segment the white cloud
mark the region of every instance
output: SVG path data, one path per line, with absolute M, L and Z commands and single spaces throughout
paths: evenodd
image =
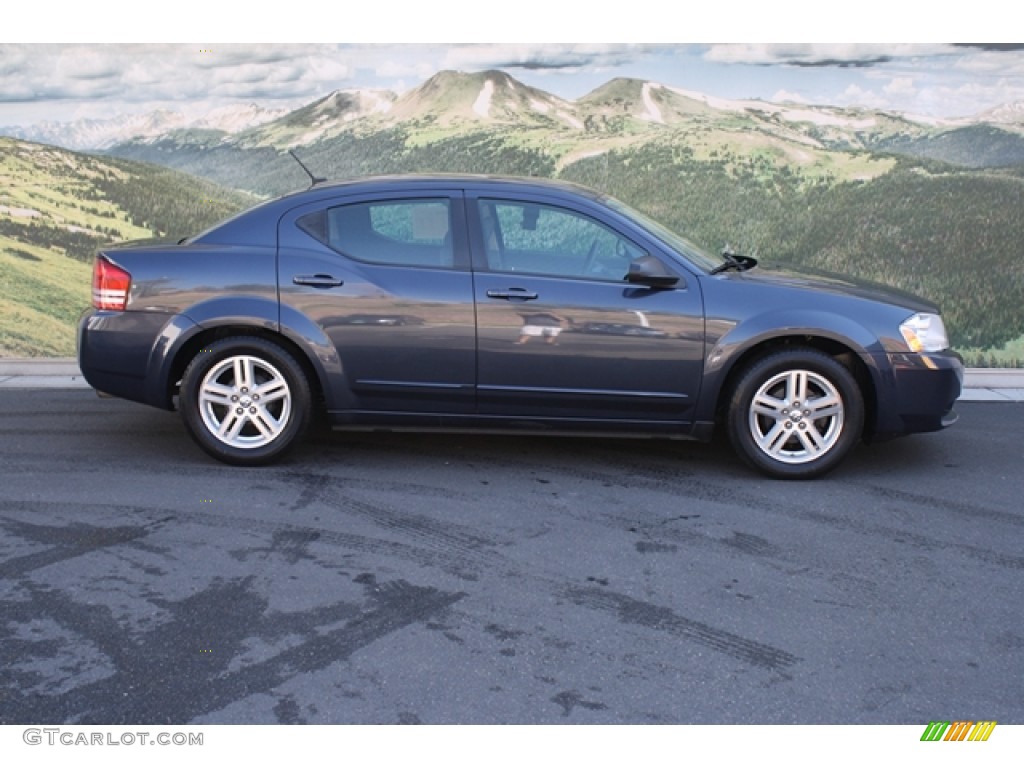
M 908 77 L 899 77 L 893 79 L 886 85 L 882 89 L 887 96 L 897 101 L 907 100 L 911 100 L 915 98 L 918 92 L 913 79 Z
M 972 55 L 960 57 L 954 64 L 954 69 L 972 77 L 990 76 L 1003 77 L 1024 77 L 1024 51 L 1018 51 L 1014 53 L 983 51 L 975 51 Z
M 798 93 L 789 91 L 784 89 L 782 89 L 775 92 L 771 98 L 771 101 L 779 103 L 786 102 L 791 102 L 805 104 L 811 103 L 809 99 Z
M 55 101 L 111 99 L 121 105 L 165 100 L 174 101 L 206 98 L 212 95 L 232 99 L 291 99 L 316 96 L 343 85 L 356 73 L 351 60 L 358 59 L 358 50 L 345 50 L 333 45 L 229 45 L 207 44 L 179 45 L 74 45 L 0 45 L 0 103 L 30 99 Z
M 991 83 L 966 83 L 953 87 L 938 84 L 921 89 L 916 101 L 924 112 L 932 104 L 956 104 L 960 108 L 954 112 L 946 110 L 946 114 L 961 116 L 967 116 L 991 109 L 995 106 L 1017 102 L 1024 102 L 1024 85 L 1019 80 L 1012 83 L 997 80 Z
M 719 63 L 769 65 L 791 65 L 811 67 L 864 67 L 899 59 L 954 55 L 963 52 L 950 45 L 940 44 L 834 44 L 799 43 L 795 44 L 731 44 L 710 46 L 705 54 L 706 60 Z
M 406 88 L 405 81 L 410 78 L 418 83 L 428 78 L 444 67 L 428 56 L 421 56 L 415 59 L 407 60 L 392 58 L 381 61 L 374 66 L 373 71 L 376 76 L 385 79 L 394 79 L 400 81 L 396 87 L 396 91 Z
M 852 106 L 874 108 L 884 108 L 888 106 L 888 102 L 874 91 L 866 90 L 855 84 L 851 84 L 841 94 L 839 100 L 840 105 L 845 106 Z
M 545 44 L 460 45 L 450 47 L 442 62 L 443 68 L 477 70 L 495 67 L 513 68 L 517 67 L 542 71 L 547 69 L 570 70 L 611 66 L 642 55 L 656 47 L 630 44 Z

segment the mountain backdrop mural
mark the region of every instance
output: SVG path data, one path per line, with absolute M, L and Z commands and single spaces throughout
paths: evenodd
M 723 98 L 649 80 L 616 77 L 574 100 L 565 99 L 493 69 L 470 73 L 444 70 L 405 92 L 371 88 L 335 90 L 290 111 L 248 103 L 190 119 L 168 110 L 122 118 L 75 120 L 0 128 L 0 303 L 0 356 L 72 355 L 76 315 L 88 303 L 92 251 L 110 241 L 156 236 L 180 239 L 262 198 L 305 187 L 309 178 L 286 152 L 291 149 L 318 175 L 336 179 L 366 174 L 432 171 L 544 176 L 574 181 L 602 190 L 650 214 L 711 251 L 727 245 L 770 264 L 851 274 L 922 294 L 942 304 L 954 344 L 972 365 L 1024 367 L 1024 102 L 1007 104 L 964 119 L 926 119 L 890 110 Z

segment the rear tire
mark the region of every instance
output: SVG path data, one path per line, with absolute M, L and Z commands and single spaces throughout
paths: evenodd
M 749 464 L 770 477 L 784 479 L 808 479 L 820 476 L 832 470 L 846 457 L 861 437 L 864 419 L 863 395 L 852 373 L 833 358 L 815 349 L 793 348 L 771 354 L 753 362 L 741 375 L 729 400 L 727 432 L 735 452 Z
M 290 450 L 306 430 L 311 415 L 311 397 L 309 385 L 302 368 L 291 354 L 275 343 L 256 337 L 230 337 L 212 343 L 201 350 L 187 367 L 181 382 L 179 406 L 186 429 L 201 448 L 216 459 L 232 465 L 255 466 L 272 463 Z

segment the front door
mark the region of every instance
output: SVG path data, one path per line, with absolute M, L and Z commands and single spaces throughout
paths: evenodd
M 522 199 L 468 198 L 474 235 L 475 280 L 478 338 L 478 400 L 480 416 L 496 421 L 523 422 L 542 419 L 547 425 L 618 430 L 684 427 L 691 422 L 701 377 L 704 336 L 702 302 L 696 281 L 680 272 L 680 282 L 673 288 L 649 288 L 624 281 L 630 262 L 651 250 L 599 219 L 597 213 Z

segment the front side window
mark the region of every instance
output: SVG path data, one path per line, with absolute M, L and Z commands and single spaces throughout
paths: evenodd
M 299 227 L 334 249 L 354 259 L 375 264 L 451 268 L 454 264 L 450 205 L 448 199 L 416 199 L 362 202 L 334 207 L 303 216 L 298 222 Z
M 643 250 L 596 220 L 566 208 L 526 202 L 481 199 L 478 203 L 488 267 L 495 272 L 520 272 L 563 277 L 611 280 L 623 280 L 631 261 L 643 255 Z

